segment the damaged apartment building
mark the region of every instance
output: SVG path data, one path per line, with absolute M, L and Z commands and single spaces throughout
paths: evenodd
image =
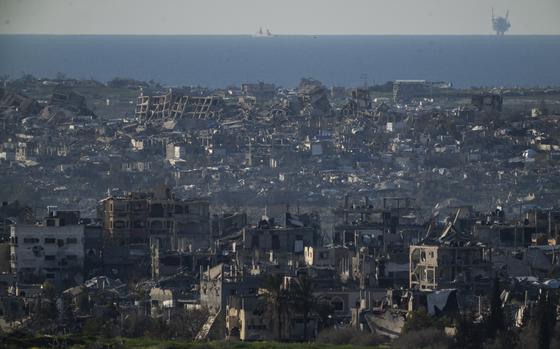
M 79 212 L 53 211 L 38 224 L 15 224 L 11 226 L 10 242 L 11 270 L 19 283 L 39 283 L 47 280 L 57 285 L 70 284 L 83 281 L 83 274 L 85 254 L 85 226 L 79 223 Z
M 425 240 L 423 245 L 410 245 L 410 280 L 409 285 L 410 289 L 427 290 L 433 290 L 451 288 L 458 288 L 477 293 L 484 292 L 490 288 L 492 279 L 492 254 L 490 249 L 474 243 L 470 235 L 457 229 L 450 221 L 438 238 Z
M 157 239 L 161 249 L 173 249 L 194 250 L 210 246 L 211 234 L 209 204 L 207 199 L 179 199 L 167 187 L 161 187 L 151 192 L 140 193 L 136 192 L 129 193 L 122 197 L 107 197 L 101 201 L 101 216 L 103 220 L 103 226 L 106 243 L 110 245 L 124 246 L 132 243 L 148 243 Z
M 155 122 L 174 121 L 184 118 L 197 119 L 213 119 L 220 117 L 222 106 L 222 101 L 220 97 L 216 96 L 192 96 L 173 94 L 172 88 L 160 95 L 145 95 L 143 89 L 140 89 L 135 111 L 135 117 L 141 123 Z

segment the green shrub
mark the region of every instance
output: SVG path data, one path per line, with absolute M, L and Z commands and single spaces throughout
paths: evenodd
M 452 321 L 446 317 L 436 317 L 430 316 L 427 312 L 425 308 L 422 307 L 410 313 L 407 318 L 404 326 L 402 330 L 404 334 L 405 333 L 413 331 L 417 331 L 428 328 L 436 328 L 441 329 L 452 324 Z
M 406 332 L 392 343 L 392 348 L 398 349 L 421 348 L 431 349 L 448 348 L 452 345 L 453 341 L 445 335 L 441 329 L 435 328 L 427 328 L 422 330 Z
M 317 342 L 323 344 L 344 345 L 367 346 L 375 346 L 387 342 L 389 338 L 368 332 L 361 331 L 351 328 L 345 328 L 341 329 L 330 329 L 322 331 L 317 337 Z

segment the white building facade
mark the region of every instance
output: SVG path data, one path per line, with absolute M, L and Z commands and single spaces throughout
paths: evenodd
M 68 280 L 78 281 L 75 277 L 82 277 L 84 262 L 84 225 L 55 226 L 35 225 L 12 225 L 10 239 L 10 259 L 12 273 L 16 274 L 17 280 L 23 283 L 34 283 L 46 281 L 58 283 Z

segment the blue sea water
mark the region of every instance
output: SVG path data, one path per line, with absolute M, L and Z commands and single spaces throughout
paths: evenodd
M 217 87 L 256 81 L 272 82 L 287 87 L 296 86 L 302 77 L 314 77 L 329 86 L 337 85 L 352 86 L 363 84 L 365 75 L 370 84 L 397 79 L 421 79 L 451 82 L 460 87 L 479 86 L 560 86 L 560 36 L 316 36 L 280 36 L 272 38 L 254 38 L 250 36 L 63 36 L 41 35 L 0 35 L 0 73 L 16 77 L 26 73 L 41 77 L 54 77 L 60 72 L 75 78 L 92 78 L 106 82 L 116 76 L 148 80 L 153 79 L 168 85 L 197 85 Z

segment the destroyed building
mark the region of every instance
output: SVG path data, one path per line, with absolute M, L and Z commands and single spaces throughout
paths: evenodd
M 0 112 L 4 112 L 8 109 L 11 109 L 20 113 L 24 116 L 33 115 L 37 114 L 41 109 L 41 107 L 37 101 L 24 95 L 8 91 L 0 87 Z
M 241 85 L 241 89 L 242 93 L 246 96 L 250 96 L 255 98 L 257 102 L 267 101 L 272 99 L 276 93 L 276 85 L 262 82 L 258 83 L 246 83 Z
M 501 112 L 503 103 L 503 96 L 499 94 L 479 94 L 471 96 L 471 105 L 477 108 L 481 111 L 492 111 Z
M 311 116 L 328 116 L 331 111 L 331 106 L 328 98 L 329 92 L 319 81 L 312 79 L 302 79 L 298 88 L 298 94 L 300 102 L 302 106 L 301 114 Z
M 203 199 L 179 199 L 167 188 L 162 187 L 153 192 L 145 193 L 129 193 L 123 197 L 115 197 L 111 196 L 101 201 L 101 212 L 106 243 L 121 246 L 133 243 L 147 243 L 151 240 L 155 239 L 159 240 L 160 248 L 179 248 L 176 246 L 187 246 L 187 249 L 195 249 L 208 246 L 211 238 L 209 206 L 207 201 Z
M 435 243 L 426 242 L 422 245 L 410 245 L 410 280 L 409 285 L 410 289 L 433 290 L 449 288 L 459 288 L 478 293 L 488 290 L 491 285 L 492 275 L 492 255 L 490 249 L 472 243 L 468 236 L 460 232 L 450 223 L 446 227 Z
M 141 89 L 136 103 L 135 116 L 138 121 L 142 123 L 172 121 L 184 118 L 193 119 L 213 119 L 217 118 L 221 115 L 222 105 L 222 98 L 215 96 L 199 96 L 179 95 L 173 94 L 172 88 L 160 95 L 144 95 L 143 89 Z
M 38 283 L 48 280 L 54 284 L 75 283 L 76 277 L 83 278 L 82 274 L 84 262 L 84 226 L 79 224 L 74 212 L 52 212 L 40 225 L 16 224 L 11 227 L 10 245 L 11 249 L 11 269 L 21 283 Z

